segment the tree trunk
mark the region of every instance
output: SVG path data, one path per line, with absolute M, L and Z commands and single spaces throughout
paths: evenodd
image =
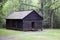
M 52 30 L 53 26 L 53 11 L 51 9 L 50 16 L 50 27 Z
M 43 4 L 43 0 L 41 0 L 41 12 L 43 17 L 43 9 L 44 11 Z M 41 32 L 43 29 L 43 23 L 42 21 L 42 25 Z

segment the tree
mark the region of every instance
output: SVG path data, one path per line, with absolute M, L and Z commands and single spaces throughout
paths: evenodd
M 48 26 L 48 22 L 50 27 L 50 28 L 53 28 L 53 24 L 54 22 L 53 22 L 53 16 L 55 12 L 54 10 L 56 10 L 56 8 L 58 8 L 60 2 L 59 0 L 42 0 L 43 1 L 43 5 L 44 7 L 42 7 L 42 5 L 41 5 L 41 8 L 43 8 L 43 14 L 44 16 L 43 17 L 44 17 L 44 23 L 46 24 L 47 23 Z M 53 10 L 53 9 L 55 9 Z M 57 4 L 58 4 L 58 5 Z M 56 6 L 55 6 L 56 5 Z
M 58 14 L 57 16 L 58 10 L 57 12 L 56 9 L 57 11 L 60 6 L 60 0 L 3 0 L 5 1 L 1 0 L 0 1 L 0 10 L 1 8 L 0 13 L 0 20 L 1 18 L 0 23 L 2 22 L 3 23 L 2 19 L 3 20 L 5 21 L 5 19 L 7 16 L 8 15 L 13 12 L 16 11 L 29 10 L 33 9 L 37 11 L 42 17 L 43 15 L 44 21 L 43 19 L 45 26 L 46 24 L 50 26 L 51 29 L 53 27 L 53 23 L 56 22 L 52 20 L 55 19 L 53 20 L 57 20 L 57 18 L 54 19 L 53 15 L 54 16 L 55 15 L 56 16 L 59 18 Z M 3 2 L 2 3 L 2 1 L 3 1 Z M 59 22 L 59 21 L 58 20 L 58 22 Z M 4 22 L 4 24 L 5 24 L 5 23 Z M 59 13 L 60 13 L 60 12 L 59 12 Z M 55 14 L 54 14 L 54 13 L 55 13 Z

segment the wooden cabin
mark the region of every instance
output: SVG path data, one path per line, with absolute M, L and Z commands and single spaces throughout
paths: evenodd
M 26 29 L 26 31 L 31 30 L 35 30 L 42 29 L 42 27 L 43 17 L 38 14 L 35 10 L 30 10 L 32 11 L 24 11 L 14 12 L 9 15 L 8 16 L 6 19 L 6 28 L 9 29 L 21 30 L 25 31 Z

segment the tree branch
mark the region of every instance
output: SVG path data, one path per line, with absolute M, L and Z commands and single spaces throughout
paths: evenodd
M 59 1 L 55 1 L 55 2 L 49 5 L 48 8 L 55 4 L 55 3 Z
M 60 6 L 56 7 L 58 8 L 53 9 L 53 11 L 59 8 L 60 8 Z
M 21 4 L 33 7 L 39 8 L 40 7 L 36 7 L 36 6 L 24 3 Z

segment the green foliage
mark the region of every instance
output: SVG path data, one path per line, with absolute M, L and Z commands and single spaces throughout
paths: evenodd
M 57 25 L 60 26 L 59 24 L 60 22 L 60 15 L 59 8 L 60 10 L 59 6 L 60 8 L 60 0 L 47 0 L 46 3 L 45 5 L 44 3 L 44 19 L 47 19 L 45 22 L 49 23 L 50 21 L 49 22 L 50 18 L 49 17 L 51 14 L 50 12 L 53 11 L 52 13 L 53 15 L 54 13 L 54 26 L 58 27 L 57 26 Z M 47 23 L 47 25 L 48 25 L 48 24 Z
M 9 0 L 3 4 L 2 7 L 2 9 L 0 6 L 1 9 L 0 14 L 1 14 L 0 17 L 0 27 L 5 26 L 7 14 L 8 16 L 11 12 L 19 10 L 19 0 L 18 1 L 16 0 Z M 18 4 L 18 5 L 17 6 L 17 4 Z
M 11 12 L 19 10 L 19 0 L 18 1 L 16 0 L 8 0 L 3 7 L 3 13 L 5 13 L 7 17 L 7 14 L 10 14 Z
M 4 21 L 4 17 L 5 17 L 3 12 L 2 11 L 3 5 L 3 1 L 0 1 L 0 27 L 4 25 L 5 24 Z
M 60 10 L 59 12 L 60 9 L 60 8 L 56 10 L 55 9 L 54 20 L 54 25 L 57 29 L 57 27 L 60 28 Z
M 28 10 L 34 9 L 35 11 L 36 9 L 37 13 L 38 11 L 41 16 L 40 10 L 41 8 L 41 0 L 6 0 L 2 1 L 4 2 L 0 1 L 0 26 L 5 24 L 5 18 L 11 13 L 15 11 Z M 44 16 L 43 14 L 44 20 L 48 17 L 50 16 L 50 11 L 48 10 L 54 10 L 55 14 L 54 15 L 54 21 L 55 19 L 54 23 L 56 23 L 56 21 L 60 22 L 60 13 L 59 8 L 60 4 L 60 0 L 42 0 L 44 1 L 43 6 L 44 4 Z M 48 18 L 45 22 L 49 22 L 50 19 Z M 57 11 L 56 12 L 56 10 L 57 10 Z M 48 24 L 49 23 L 47 23 L 47 24 Z M 58 22 L 58 24 L 59 24 L 59 23 Z
M 1 13 L 0 17 L 1 16 L 0 19 L 1 19 L 1 22 L 0 23 L 5 23 L 1 25 L 4 25 L 6 23 L 6 18 L 11 13 L 15 11 L 19 11 L 19 10 L 31 10 L 31 9 L 37 9 L 38 6 L 39 6 L 37 3 L 39 2 L 36 0 L 33 1 L 33 0 L 8 0 L 6 1 L 4 0 L 6 2 L 3 5 L 2 9 L 2 8 L 0 13 Z M 2 19 L 3 16 L 3 19 Z M 2 15 L 2 14 L 4 14 Z M 35 2 L 36 1 L 36 2 Z M 1 12 L 2 12 L 2 13 Z
M 22 0 L 24 1 L 20 0 L 9 0 L 4 4 L 3 9 L 3 13 L 5 13 L 7 17 L 7 14 L 9 14 L 14 11 L 25 10 L 38 9 L 36 7 L 38 7 L 38 3 L 37 5 L 38 2 L 39 1 L 35 0 L 34 1 L 34 3 L 32 0 L 28 1 L 30 0 Z M 36 1 L 37 1 L 36 3 L 35 1 Z M 34 5 L 34 6 L 33 7 L 33 5 Z M 35 6 L 35 5 L 36 5 L 37 6 Z

